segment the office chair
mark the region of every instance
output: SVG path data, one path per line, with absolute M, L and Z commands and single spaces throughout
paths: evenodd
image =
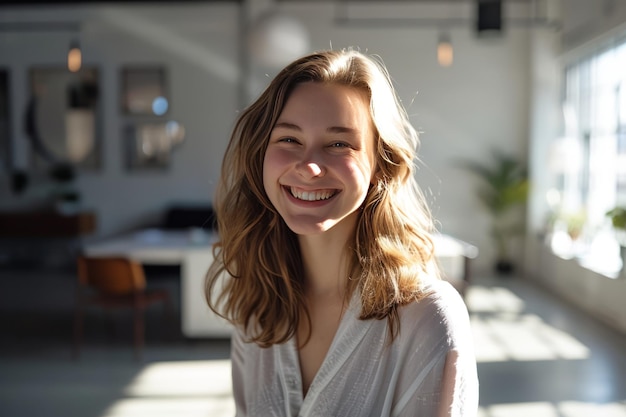
M 88 257 L 80 254 L 77 261 L 78 273 L 78 281 L 74 329 L 74 358 L 78 358 L 80 354 L 80 346 L 83 337 L 84 319 L 84 313 L 87 306 L 96 305 L 106 310 L 119 309 L 129 309 L 133 310 L 134 342 L 135 359 L 141 358 L 144 341 L 144 311 L 149 306 L 158 303 L 163 303 L 166 312 L 172 312 L 169 294 L 166 290 L 159 289 L 151 290 L 146 289 L 146 281 L 142 265 L 135 261 L 121 257 Z

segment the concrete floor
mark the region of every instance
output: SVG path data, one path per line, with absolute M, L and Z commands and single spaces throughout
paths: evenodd
M 161 310 L 150 310 L 147 319 L 146 344 L 142 361 L 133 360 L 129 318 L 122 313 L 109 320 L 94 311 L 87 318 L 88 329 L 80 360 L 71 359 L 71 332 L 74 280 L 72 271 L 29 269 L 0 269 L 0 324 L 3 334 L 0 340 L 0 417 L 181 417 L 234 416 L 230 385 L 229 340 L 186 340 L 180 333 L 178 316 L 164 329 Z M 467 296 L 475 337 L 480 383 L 480 417 L 626 417 L 626 335 L 615 332 L 523 279 L 477 278 Z M 180 296 L 176 274 L 162 275 L 151 280 L 151 285 L 169 288 L 176 300 Z

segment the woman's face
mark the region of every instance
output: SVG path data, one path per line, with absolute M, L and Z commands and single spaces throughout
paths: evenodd
M 292 231 L 299 235 L 320 234 L 339 225 L 348 232 L 354 229 L 358 210 L 365 198 L 375 172 L 374 131 L 370 115 L 368 97 L 358 89 L 339 85 L 307 82 L 298 85 L 290 95 L 271 133 L 263 164 L 263 180 L 265 190 L 271 202 Z

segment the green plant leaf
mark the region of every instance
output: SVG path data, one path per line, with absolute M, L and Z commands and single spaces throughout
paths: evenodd
M 626 207 L 617 206 L 607 212 L 606 214 L 611 220 L 612 226 L 616 229 L 626 230 Z
M 524 205 L 528 198 L 530 185 L 524 164 L 517 158 L 493 151 L 493 159 L 487 164 L 478 163 L 474 161 L 464 160 L 460 161 L 460 166 L 475 175 L 481 182 L 476 192 L 478 199 L 492 216 L 491 236 L 495 244 L 499 261 L 507 260 L 509 256 L 508 242 L 512 236 L 521 234 L 525 231 L 523 223 L 516 223 L 508 224 L 505 214 L 515 207 Z

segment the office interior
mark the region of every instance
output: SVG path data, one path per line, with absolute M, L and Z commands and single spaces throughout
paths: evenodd
M 186 305 L 180 265 L 144 264 L 148 285 L 169 290 L 174 305 L 173 320 L 167 321 L 158 307 L 146 311 L 144 353 L 138 361 L 133 354 L 131 314 L 120 313 L 108 318 L 94 311 L 88 316 L 79 360 L 71 355 L 77 275 L 75 257 L 83 248 L 135 233 L 152 240 L 174 209 L 189 213 L 210 209 L 229 135 L 239 112 L 258 95 L 282 66 L 296 57 L 320 49 L 356 48 L 383 60 L 421 140 L 416 175 L 440 232 L 473 249 L 452 259 L 455 274 L 470 281 L 463 294 L 472 319 L 481 385 L 479 416 L 626 417 L 626 285 L 624 232 L 606 213 L 626 205 L 626 2 L 611 0 L 368 0 L 74 1 L 27 1 L 0 1 L 0 320 L 5 334 L 0 339 L 0 414 L 10 416 L 234 416 L 230 387 L 228 335 L 194 335 L 183 328 Z M 469 166 L 494 168 L 504 159 L 520 166 L 528 192 L 506 216 L 517 229 L 507 237 L 509 267 L 498 269 L 501 252 L 492 235 L 494 216 L 479 199 L 484 180 Z M 202 241 L 207 222 L 177 229 L 192 243 Z

